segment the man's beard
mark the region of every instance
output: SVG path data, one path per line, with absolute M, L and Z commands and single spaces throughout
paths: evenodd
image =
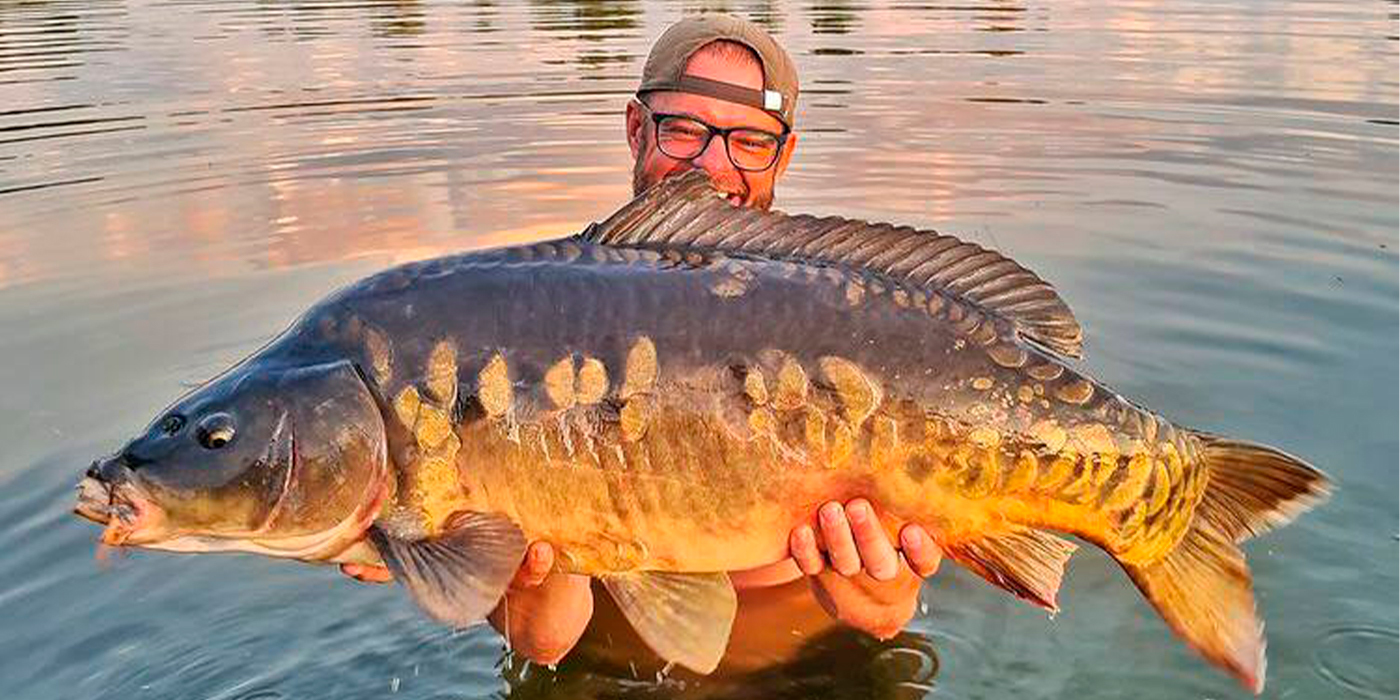
M 644 167 L 645 155 L 650 147 L 650 144 L 644 136 L 641 151 L 641 155 L 634 159 L 632 178 L 633 197 L 640 195 L 654 183 L 647 181 L 646 172 Z

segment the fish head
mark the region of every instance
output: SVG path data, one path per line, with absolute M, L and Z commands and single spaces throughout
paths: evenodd
M 156 417 L 145 430 L 116 453 L 93 463 L 80 483 L 76 513 L 105 526 L 102 543 L 189 552 L 244 551 L 305 560 L 329 559 L 360 537 L 378 512 L 388 486 L 384 422 L 369 388 L 351 362 L 341 361 L 309 366 L 271 368 L 254 365 L 236 368 L 185 396 Z

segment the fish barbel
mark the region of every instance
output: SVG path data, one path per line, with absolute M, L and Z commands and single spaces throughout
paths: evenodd
M 723 655 L 736 606 L 726 573 L 787 558 L 789 533 L 828 501 L 864 496 L 878 504 L 891 534 L 905 523 L 921 523 L 950 558 L 1030 603 L 1054 610 L 1064 566 L 1075 546 L 1050 532 L 1074 534 L 1110 553 L 1171 627 L 1200 653 L 1258 692 L 1264 680 L 1264 643 L 1239 542 L 1287 521 L 1327 494 L 1328 482 L 1316 469 L 1276 449 L 1174 426 L 1065 364 L 1080 351 L 1081 327 L 1051 286 L 1007 257 L 949 236 L 897 226 L 735 208 L 717 198 L 702 173 L 666 181 L 576 237 L 423 261 L 382 272 L 330 296 L 262 350 L 176 402 L 117 454 L 93 465 L 81 487 L 78 513 L 107 525 L 103 542 L 177 551 L 247 551 L 307 561 L 386 565 L 429 615 L 456 626 L 478 621 L 499 602 L 530 541 L 551 542 L 561 570 L 599 577 L 643 639 L 665 659 L 708 673 Z

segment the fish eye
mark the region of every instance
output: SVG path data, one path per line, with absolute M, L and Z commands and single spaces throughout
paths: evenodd
M 159 428 L 162 432 L 168 435 L 173 435 L 179 432 L 184 427 L 185 423 L 184 417 L 178 414 L 171 414 L 161 421 Z
M 230 415 L 222 413 L 216 413 L 203 418 L 199 423 L 197 433 L 197 439 L 201 446 L 210 450 L 215 450 L 223 448 L 233 440 L 235 434 L 234 421 Z

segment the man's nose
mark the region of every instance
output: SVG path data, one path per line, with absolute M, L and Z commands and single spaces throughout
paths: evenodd
M 710 141 L 703 152 L 691 160 L 698 167 L 702 168 L 713 177 L 724 175 L 728 176 L 737 175 L 737 171 L 729 160 L 723 136 L 715 135 Z

